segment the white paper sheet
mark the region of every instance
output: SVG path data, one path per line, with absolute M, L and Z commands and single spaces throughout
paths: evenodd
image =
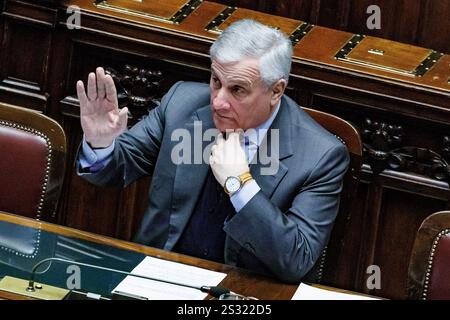
M 354 294 L 350 294 L 332 291 L 315 287 L 301 283 L 294 294 L 291 300 L 378 300 L 380 299 L 360 295 Z
M 199 287 L 204 285 L 209 286 L 216 286 L 225 278 L 226 274 L 192 266 L 151 257 L 146 257 L 143 261 L 134 268 L 131 273 L 164 280 L 191 285 Z M 145 279 L 131 276 L 127 276 L 112 292 L 123 293 L 135 296 L 144 297 L 150 300 L 203 300 L 207 295 L 199 290 L 165 283 L 163 282 Z

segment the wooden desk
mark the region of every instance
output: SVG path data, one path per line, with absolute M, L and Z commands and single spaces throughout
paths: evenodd
M 131 251 L 145 255 L 182 263 L 228 274 L 219 285 L 242 295 L 255 297 L 261 300 L 290 300 L 299 285 L 286 284 L 270 278 L 250 272 L 246 270 L 210 261 L 158 249 L 116 239 L 66 227 L 0 212 L 0 230 L 6 226 L 22 226 L 27 227 L 40 233 L 38 237 L 39 246 L 44 247 L 48 244 L 42 235 L 44 233 L 52 234 L 69 238 L 83 240 L 88 242 L 107 246 L 123 250 L 123 253 Z M 15 294 L 0 290 L 0 299 L 15 300 L 32 300 L 32 298 Z M 319 288 L 343 293 L 358 294 L 354 292 L 322 285 L 313 285 Z M 49 256 L 43 256 L 35 255 L 31 258 L 35 260 L 29 265 L 30 267 Z M 0 278 L 8 273 L 1 267 L 4 262 L 0 254 Z M 8 250 L 0 237 L 0 250 Z M 53 251 L 49 251 L 50 254 L 56 256 Z M 13 257 L 16 253 L 10 252 Z
M 131 251 L 155 257 L 183 263 L 215 271 L 226 273 L 227 275 L 220 285 L 242 295 L 251 296 L 261 299 L 275 300 L 278 299 L 290 299 L 296 290 L 297 285 L 284 284 L 275 280 L 252 273 L 245 270 L 226 265 L 162 250 L 99 235 L 53 224 L 30 219 L 0 212 L 0 225 L 5 222 L 15 225 L 24 226 L 39 230 L 43 233 L 51 233 L 74 239 L 79 239 L 84 240 L 90 243 L 95 243 L 121 249 L 125 251 Z M 0 291 L 0 298 L 9 299 L 25 299 L 16 295 L 2 291 Z M 34 264 L 47 257 L 35 258 Z M 45 238 L 40 245 L 41 247 L 46 245 Z M 4 250 L 4 244 L 0 242 L 0 247 Z M 0 263 L 0 275 L 2 266 Z

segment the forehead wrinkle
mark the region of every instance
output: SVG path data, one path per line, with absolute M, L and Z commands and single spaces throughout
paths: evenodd
M 258 68 L 251 66 L 240 66 L 238 67 L 235 65 L 224 67 L 220 64 L 213 61 L 211 68 L 213 73 L 217 75 L 221 75 L 223 77 L 229 82 L 235 82 L 240 83 L 251 86 L 259 80 L 260 80 L 260 76 Z

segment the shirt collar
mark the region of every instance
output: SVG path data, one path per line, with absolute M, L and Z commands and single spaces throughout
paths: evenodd
M 256 128 L 248 129 L 244 132 L 244 137 L 246 137 L 250 142 L 250 144 L 256 145 L 259 147 L 266 134 L 273 122 L 279 110 L 281 103 L 281 99 L 280 99 L 275 110 L 269 118 L 263 123 L 257 127 Z

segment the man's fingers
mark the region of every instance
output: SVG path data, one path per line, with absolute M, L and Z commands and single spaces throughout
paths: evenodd
M 218 133 L 220 134 L 218 135 L 216 141 L 216 145 L 223 144 L 224 142 L 224 138 L 222 133 Z
M 104 79 L 106 94 L 106 99 L 111 102 L 118 106 L 117 99 L 117 95 L 115 85 L 113 80 L 111 76 L 110 75 L 106 75 Z
M 217 162 L 216 158 L 212 155 L 209 157 L 209 165 L 213 165 Z
M 126 126 L 128 118 L 128 109 L 126 106 L 119 111 L 119 118 L 120 126 L 121 126 L 123 130 L 124 128 L 125 130 Z
M 78 80 L 76 86 L 78 99 L 80 104 L 81 111 L 83 111 L 85 107 L 86 107 L 88 102 L 88 98 L 87 98 L 83 82 L 80 80 Z
M 228 140 L 231 140 L 235 142 L 240 142 L 240 135 L 244 133 L 243 132 L 242 130 L 236 130 L 238 131 L 231 132 L 229 133 Z
M 88 77 L 87 94 L 88 97 L 91 101 L 96 99 L 97 97 L 97 91 L 96 78 L 95 74 L 91 72 Z
M 242 148 L 241 145 L 240 134 L 237 132 L 230 132 L 228 136 L 228 138 L 224 143 L 227 147 L 228 150 L 235 150 L 238 148 Z
M 103 68 L 102 67 L 98 67 L 96 70 L 97 91 L 97 96 L 99 99 L 103 99 L 104 98 L 106 93 L 105 88 L 105 73 Z

